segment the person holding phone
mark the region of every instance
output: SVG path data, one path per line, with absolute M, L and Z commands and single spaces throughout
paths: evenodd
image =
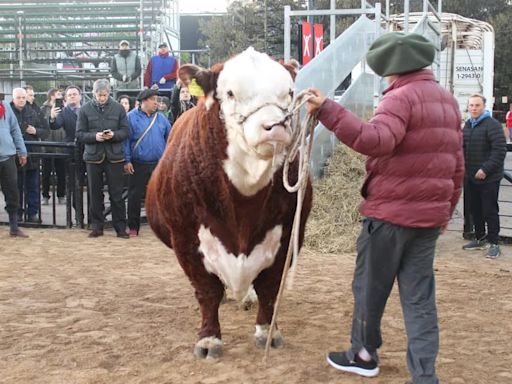
M 103 187 L 103 176 L 106 176 L 112 214 L 112 220 L 114 228 L 117 233 L 117 237 L 125 239 L 129 238 L 126 228 L 126 207 L 122 195 L 124 183 L 123 177 L 125 157 L 123 141 L 129 137 L 127 116 L 123 107 L 110 97 L 110 82 L 106 79 L 99 79 L 94 82 L 93 87 L 94 98 L 81 108 L 78 115 L 76 137 L 78 142 L 84 144 L 83 159 L 86 163 L 88 187 L 90 202 L 89 210 L 92 226 L 92 230 L 88 236 L 92 238 L 103 236 L 104 220 L 103 208 L 104 204 Z
M 58 158 L 53 159 L 53 160 L 53 170 L 55 174 L 57 183 L 57 196 L 59 204 L 65 203 L 66 187 L 66 159 Z M 48 158 L 42 158 L 42 197 L 43 195 L 42 205 L 48 205 L 50 198 L 50 181 L 52 170 L 52 159 Z M 42 105 L 41 110 L 45 120 L 50 121 L 52 108 L 56 105 L 56 101 L 58 100 L 62 101 L 62 92 L 57 88 L 50 88 L 47 93 L 47 99 Z M 50 129 L 50 130 L 47 140 L 53 142 L 63 142 L 65 134 L 63 128 L 56 129 Z M 62 153 L 63 149 L 48 147 L 44 148 L 47 153 Z

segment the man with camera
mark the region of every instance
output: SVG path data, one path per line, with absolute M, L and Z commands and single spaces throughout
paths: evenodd
M 103 208 L 104 204 L 103 189 L 103 176 L 106 176 L 112 214 L 112 222 L 119 238 L 129 238 L 126 229 L 126 207 L 122 195 L 124 184 L 123 180 L 125 156 L 123 142 L 129 136 L 127 116 L 124 108 L 110 97 L 110 85 L 108 79 L 99 79 L 94 82 L 93 89 L 93 99 L 85 104 L 79 111 L 77 124 L 76 137 L 78 142 L 84 144 L 84 150 L 83 159 L 86 163 L 88 186 L 88 191 L 90 199 L 90 205 L 89 209 L 92 227 L 89 237 L 95 238 L 103 235 L 104 219 Z

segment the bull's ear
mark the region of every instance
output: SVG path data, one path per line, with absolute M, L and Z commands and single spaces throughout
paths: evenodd
M 216 64 L 209 70 L 204 69 L 198 66 L 190 64 L 185 64 L 179 68 L 178 73 L 178 78 L 185 84 L 190 84 L 191 80 L 195 79 L 197 84 L 202 88 L 205 95 L 212 91 L 216 90 L 218 76 L 222 68 L 222 64 Z
M 285 67 L 285 69 L 289 72 L 291 76 L 294 81 L 300 69 L 300 65 L 298 61 L 292 58 L 289 62 L 285 63 L 283 59 L 279 59 L 278 62 Z

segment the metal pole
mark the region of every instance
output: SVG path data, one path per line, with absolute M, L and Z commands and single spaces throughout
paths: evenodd
M 381 27 L 381 4 L 376 2 L 375 7 L 375 26 L 376 30 L 375 31 L 376 38 L 380 37 Z M 374 77 L 374 92 L 373 103 L 374 109 L 377 108 L 380 98 L 380 84 L 381 80 L 379 76 L 375 74 Z
M 22 11 L 17 11 L 18 21 L 18 31 L 19 53 L 19 67 L 20 85 L 23 86 L 23 69 L 24 63 L 23 59 L 24 55 L 23 44 L 23 37 L 22 20 L 24 12 Z
M 308 4 L 307 9 L 308 11 L 316 9 L 315 8 L 315 0 L 308 0 Z M 310 23 L 313 23 L 313 17 L 312 15 L 308 15 L 307 17 L 307 21 Z
M 140 0 L 139 3 L 139 42 L 140 46 L 139 55 L 139 59 L 141 62 L 141 74 L 139 78 L 140 88 L 142 89 L 144 86 L 144 76 L 146 68 L 146 58 L 144 58 L 144 52 L 143 48 L 144 40 L 144 31 L 143 4 L 143 0 Z
M 285 6 L 284 9 L 284 61 L 287 62 L 290 60 L 291 52 L 291 30 L 290 17 L 291 7 L 289 6 Z
M 336 18 L 334 14 L 330 15 L 330 43 L 334 42 L 334 41 L 336 37 L 336 26 L 335 24 Z M 330 8 L 331 10 L 335 10 L 336 8 L 336 0 L 331 0 L 330 3 Z
M 407 33 L 409 32 L 409 0 L 405 0 L 404 3 L 404 32 Z

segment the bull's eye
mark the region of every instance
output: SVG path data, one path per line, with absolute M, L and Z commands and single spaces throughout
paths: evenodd
M 234 96 L 233 92 L 230 90 L 227 92 L 227 94 L 229 98 L 233 98 Z

